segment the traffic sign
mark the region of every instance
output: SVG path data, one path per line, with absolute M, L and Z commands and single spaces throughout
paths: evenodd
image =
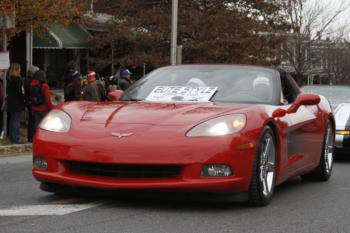
M 9 52 L 7 51 L 3 52 L 0 52 L 0 70 L 7 70 L 10 66 L 10 61 Z
M 10 30 L 15 28 L 15 6 L 12 4 L 0 4 L 0 28 L 3 30 Z
M 14 12 L 15 10 L 15 6 L 12 4 L 0 4 L 0 12 L 3 12 L 0 14 L 6 14 L 10 12 Z

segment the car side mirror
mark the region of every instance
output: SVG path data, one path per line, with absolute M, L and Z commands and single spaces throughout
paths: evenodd
M 115 91 L 110 91 L 108 94 L 107 98 L 109 99 L 107 100 L 114 101 L 118 101 L 124 93 L 123 91 L 119 90 L 113 90 Z
M 302 93 L 300 94 L 299 94 L 293 104 L 287 109 L 287 113 L 294 113 L 298 110 L 300 106 L 305 105 L 305 106 L 316 105 L 320 102 L 320 98 L 318 95 L 307 93 Z
M 277 109 L 272 113 L 272 117 L 274 118 L 278 118 L 283 117 L 287 114 L 287 110 L 280 108 L 278 109 Z

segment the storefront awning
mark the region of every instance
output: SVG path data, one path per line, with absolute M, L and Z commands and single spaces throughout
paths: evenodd
M 57 25 L 53 26 L 47 34 L 33 37 L 33 48 L 42 49 L 85 49 L 89 48 L 89 41 L 92 37 L 89 32 L 84 29 L 78 24 L 74 24 L 67 26 Z

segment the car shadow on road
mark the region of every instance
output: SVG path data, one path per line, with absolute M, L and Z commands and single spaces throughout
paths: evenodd
M 342 152 L 344 153 L 336 153 L 334 157 L 335 159 L 335 163 L 340 163 L 345 164 L 350 163 L 350 153 L 346 153 Z
M 134 193 L 128 196 L 118 196 L 109 199 L 109 208 L 115 208 L 150 209 L 167 211 L 170 210 L 175 211 L 179 210 L 187 212 L 200 211 L 228 212 L 233 211 L 247 211 L 251 210 L 256 211 L 258 208 L 264 212 L 268 210 L 280 201 L 290 197 L 289 192 L 298 193 L 303 189 L 305 189 L 311 182 L 305 182 L 299 177 L 291 179 L 276 187 L 274 195 L 270 206 L 262 208 L 250 206 L 247 200 L 247 196 L 234 196 L 228 197 L 217 195 L 204 196 L 198 193 L 184 194 L 172 194 L 174 195 L 163 193 Z
M 293 177 L 284 182 L 275 188 L 273 199 L 275 200 L 280 198 L 281 197 L 282 198 L 288 193 L 298 192 L 303 189 L 307 188 L 313 182 L 304 181 L 300 176 L 295 176 L 297 177 Z
M 166 211 L 170 210 L 193 211 L 201 211 L 205 210 L 214 211 L 225 211 L 255 209 L 257 208 L 250 206 L 247 200 L 247 195 L 221 195 L 213 194 L 193 193 L 171 192 L 147 192 L 143 191 L 125 192 L 118 192 L 107 190 L 99 190 L 83 189 L 67 195 L 48 195 L 41 200 L 44 202 L 63 202 L 59 200 L 77 199 L 82 198 L 89 201 L 102 201 L 109 204 L 105 208 L 141 209 L 158 210 L 162 210 Z M 276 187 L 271 206 L 278 202 L 290 197 L 294 193 L 299 193 L 306 188 L 310 186 L 313 182 L 305 182 L 299 177 L 295 177 Z
M 218 211 L 227 211 L 244 209 L 249 207 L 247 201 L 234 201 L 220 200 L 219 197 L 212 197 L 208 198 L 203 196 L 189 195 L 184 196 L 184 195 L 173 196 L 169 197 L 159 193 L 151 196 L 144 196 L 141 192 L 140 195 L 132 197 L 119 197 L 111 199 L 109 203 L 111 208 L 125 208 L 157 210 L 162 210 L 166 211 L 168 210 L 195 211 L 201 211 L 205 210 Z

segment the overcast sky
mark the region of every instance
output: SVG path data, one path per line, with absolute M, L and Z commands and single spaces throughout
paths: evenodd
M 309 0 L 307 7 L 315 7 L 315 5 L 320 4 L 325 8 L 324 16 L 332 17 L 336 12 L 337 11 L 341 9 L 347 9 L 339 15 L 336 21 L 331 25 L 331 29 L 333 30 L 337 28 L 342 27 L 345 25 L 349 25 L 347 30 L 346 37 L 349 41 L 350 37 L 350 0 Z M 315 29 L 315 31 L 317 30 L 319 29 Z M 325 24 L 320 24 L 323 25 Z
M 328 5 L 332 12 L 333 10 L 333 12 L 338 9 L 340 8 L 336 8 L 342 5 L 346 8 L 346 12 L 345 10 L 340 16 L 335 25 L 343 26 L 343 25 L 350 25 L 350 1 L 348 0 L 325 0 L 327 1 L 329 5 Z M 348 26 L 346 30 L 348 32 L 344 35 L 347 40 L 349 41 L 350 39 L 350 27 Z
M 349 9 L 345 10 L 347 11 L 343 13 L 339 20 L 339 21 L 343 23 L 348 22 L 350 18 L 350 1 L 348 0 L 327 0 L 326 2 L 327 6 L 329 3 L 330 10 L 331 8 L 333 11 L 337 9 L 337 7 L 341 5 L 343 3 L 344 6 L 348 5 L 348 7 Z M 327 3 L 328 1 L 328 4 Z

